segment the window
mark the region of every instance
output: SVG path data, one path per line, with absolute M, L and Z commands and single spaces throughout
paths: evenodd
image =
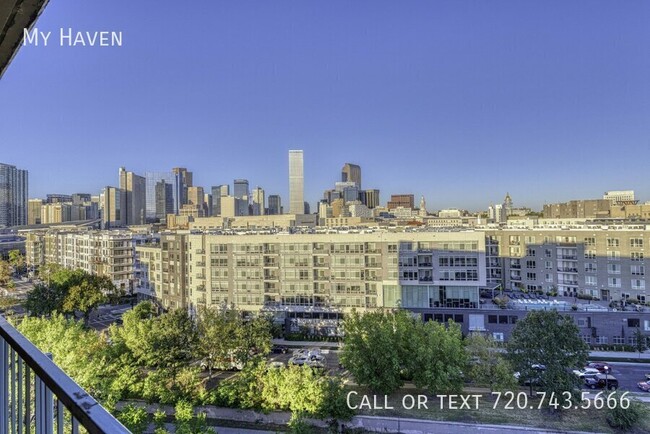
M 496 324 L 497 322 L 497 315 L 488 315 L 488 323 L 491 324 Z
M 545 269 L 550 270 L 554 269 L 553 268 L 553 262 L 551 261 L 545 261 Z
M 500 332 L 494 332 L 493 335 L 493 339 L 498 342 L 503 342 L 504 340 L 504 333 Z
M 526 275 L 527 280 L 536 280 L 536 273 L 534 273 L 528 272 Z
M 625 339 L 623 337 L 619 336 L 613 336 L 612 344 L 623 344 L 625 343 Z
M 545 249 L 545 256 L 548 258 L 552 257 L 552 251 L 549 249 Z
M 595 244 L 595 238 L 593 237 L 588 237 L 584 239 L 584 244 L 587 246 L 594 246 Z
M 525 239 L 526 244 L 533 244 L 537 241 L 536 240 L 535 236 L 526 236 Z
M 650 320 L 644 320 L 644 328 L 643 326 L 644 331 L 650 331 Z
M 551 274 L 546 274 L 545 278 L 546 282 L 551 282 L 552 284 L 553 280 L 553 275 Z
M 535 257 L 534 256 L 536 255 L 536 251 L 534 249 L 530 248 L 528 248 L 527 251 L 527 256 Z
M 627 321 L 627 326 L 631 328 L 635 328 L 640 327 L 640 320 L 637 318 L 628 318 Z
M 632 279 L 631 281 L 631 285 L 632 289 L 638 290 L 642 290 L 645 289 L 645 280 L 641 279 Z
M 643 261 L 644 257 L 644 256 L 643 252 L 632 252 L 631 255 L 631 260 L 634 261 Z
M 531 269 L 532 269 L 536 268 L 536 262 L 533 260 L 530 260 L 526 261 L 526 268 Z
M 641 238 L 634 238 L 630 239 L 630 247 L 633 248 L 642 248 L 643 246 L 643 239 Z
M 619 278 L 614 278 L 610 277 L 609 279 L 608 277 L 608 286 L 611 287 L 621 287 L 621 279 Z
M 597 280 L 596 276 L 585 276 L 585 285 L 594 286 L 598 285 L 597 284 Z
M 585 250 L 584 257 L 586 259 L 596 259 L 596 252 L 591 250 Z
M 644 276 L 645 272 L 645 267 L 642 265 L 632 265 L 631 268 L 631 274 L 635 276 Z
M 608 343 L 608 339 L 607 336 L 598 336 L 596 339 L 596 344 L 606 344 Z
M 608 274 L 620 274 L 621 270 L 620 264 L 608 264 Z
M 620 258 L 620 251 L 608 251 L 607 254 L 608 260 L 619 260 Z M 595 256 L 594 257 L 595 259 Z
M 597 272 L 597 264 L 595 263 L 586 263 L 584 264 L 585 272 L 591 273 L 593 273 Z
M 607 241 L 607 247 L 619 247 L 620 245 L 620 240 L 617 238 L 608 238 Z
M 590 344 L 591 344 L 591 336 L 587 335 L 582 335 L 581 338 L 585 343 Z
M 589 324 L 590 322 L 588 317 L 583 317 L 581 318 L 577 318 L 577 323 L 578 327 L 586 328 L 591 326 Z

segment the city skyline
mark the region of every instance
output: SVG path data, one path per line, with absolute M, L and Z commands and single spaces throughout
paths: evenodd
M 650 11 L 647 2 L 630 2 L 623 8 L 585 2 L 526 5 L 505 1 L 496 6 L 465 8 L 461 2 L 416 3 L 407 9 L 388 2 L 358 3 L 256 3 L 256 9 L 237 4 L 205 4 L 204 14 L 180 14 L 164 1 L 155 9 L 119 1 L 90 6 L 80 1 L 52 3 L 39 18 L 38 29 L 118 30 L 124 33 L 123 47 L 23 47 L 0 85 L 4 103 L 0 109 L 3 161 L 30 170 L 30 197 L 42 197 L 48 193 L 99 192 L 103 186 L 114 184 L 114 171 L 122 165 L 139 174 L 181 166 L 196 173 L 195 184 L 207 188 L 243 177 L 288 201 L 286 150 L 298 148 L 305 151 L 305 198 L 312 206 L 338 178 L 341 164 L 350 161 L 364 167 L 364 184 L 381 189 L 383 201 L 392 194 L 424 195 L 430 208 L 484 209 L 510 191 L 516 205 L 540 209 L 543 203 L 564 201 L 577 197 L 599 197 L 603 191 L 633 188 L 642 200 L 650 197 L 644 164 L 650 155 L 646 122 L 650 115 L 650 61 L 642 48 L 650 33 L 643 19 Z M 167 25 L 173 17 L 185 32 L 170 34 Z M 36 125 L 24 114 L 36 111 L 41 114 Z M 121 13 L 128 4 L 130 15 Z

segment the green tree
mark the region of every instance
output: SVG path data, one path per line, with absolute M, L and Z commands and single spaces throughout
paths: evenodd
M 88 324 L 89 319 L 91 312 L 99 306 L 107 301 L 107 297 L 103 293 L 100 288 L 92 283 L 93 279 L 89 278 L 85 278 L 82 282 L 69 288 L 63 301 L 62 308 L 63 312 L 73 314 L 78 310 L 83 314 L 84 324 Z
M 528 379 L 531 383 L 532 394 L 532 383 L 536 382 L 543 391 L 560 397 L 565 390 L 574 393 L 580 384 L 579 378 L 566 369 L 586 365 L 588 353 L 588 346 L 580 337 L 578 328 L 570 316 L 560 314 L 555 310 L 549 311 L 532 311 L 523 319 L 517 322 L 507 346 L 507 351 L 508 358 L 515 370 L 519 371 L 522 379 Z M 541 371 L 534 368 L 535 363 L 545 365 L 545 370 Z
M 397 337 L 409 332 L 408 322 L 402 326 L 400 323 L 406 320 L 403 312 L 369 312 L 362 315 L 354 311 L 345 317 L 343 324 L 344 332 L 344 346 L 340 357 L 342 363 L 354 377 L 359 384 L 369 387 L 372 391 L 387 394 L 393 392 L 403 385 L 402 372 L 406 367 L 403 363 L 403 350 L 405 342 Z M 401 330 L 399 336 L 395 331 L 399 329 Z
M 215 430 L 208 426 L 205 413 L 200 413 L 195 415 L 191 403 L 184 401 L 179 401 L 175 407 L 175 418 L 176 434 L 216 434 Z
M 198 335 L 199 335 L 197 348 L 198 354 L 206 364 L 211 378 L 212 371 L 215 367 L 229 363 L 233 354 L 238 348 L 240 344 L 238 338 L 240 334 L 238 330 L 243 325 L 237 311 L 212 308 L 207 309 L 203 309 L 199 312 L 198 329 Z
M 128 430 L 134 434 L 143 434 L 147 428 L 149 423 L 148 413 L 144 407 L 136 406 L 130 403 L 129 403 L 118 414 L 117 418 Z
M 63 312 L 63 302 L 66 296 L 65 289 L 58 285 L 50 285 L 39 283 L 34 286 L 32 290 L 27 293 L 27 297 L 24 304 L 25 309 L 33 316 L 48 316 L 56 311 Z
M 465 338 L 465 344 L 468 360 L 467 379 L 476 384 L 488 386 L 491 391 L 501 391 L 514 390 L 517 386 L 517 382 L 513 374 L 513 370 L 510 364 L 498 350 L 496 343 L 491 336 L 477 333 L 473 333 Z
M 636 351 L 639 353 L 639 359 L 641 354 L 648 349 L 648 345 L 649 341 L 648 336 L 642 333 L 640 328 L 637 327 L 633 335 L 635 342 L 634 346 Z
M 8 257 L 9 259 L 9 264 L 13 267 L 17 274 L 23 274 L 25 270 L 25 266 L 26 262 L 24 257 L 19 250 L 14 249 L 14 250 L 9 251 Z
M 461 393 L 464 381 L 463 374 L 466 364 L 466 354 L 463 347 L 461 330 L 459 325 L 451 321 L 446 325 L 431 321 L 423 322 L 418 319 L 414 319 L 413 330 L 410 340 L 416 347 L 409 357 L 405 359 L 403 363 L 409 363 L 409 369 L 413 376 L 413 381 L 416 386 L 426 388 L 431 392 L 440 393 Z
M 0 260 L 0 288 L 13 289 L 13 285 L 12 272 L 10 264 L 4 260 Z

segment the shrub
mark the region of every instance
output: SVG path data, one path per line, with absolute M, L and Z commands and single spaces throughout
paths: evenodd
M 628 408 L 624 409 L 620 406 L 616 406 L 608 411 L 606 419 L 608 423 L 611 427 L 625 431 L 632 429 L 647 412 L 643 404 L 633 400 Z

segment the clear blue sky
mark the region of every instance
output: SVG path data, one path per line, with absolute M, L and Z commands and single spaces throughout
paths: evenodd
M 449 206 L 481 210 L 510 192 L 516 206 L 540 207 L 543 203 L 600 196 L 607 189 L 636 189 L 638 198 L 650 201 L 650 1 L 377 1 L 168 1 L 98 0 L 51 0 L 36 26 L 41 30 L 54 32 L 48 47 L 23 47 L 0 82 L 0 161 L 30 170 L 30 197 L 42 197 L 47 193 L 99 192 L 101 186 L 117 184 L 118 166 L 141 173 L 184 165 L 194 172 L 195 184 L 207 187 L 243 177 L 288 201 L 288 149 L 304 149 L 306 198 L 313 205 L 338 178 L 344 162 L 361 164 L 364 188 L 380 188 L 383 203 L 391 193 L 425 194 L 430 210 Z M 59 27 L 83 31 L 123 31 L 123 47 L 57 47 Z

